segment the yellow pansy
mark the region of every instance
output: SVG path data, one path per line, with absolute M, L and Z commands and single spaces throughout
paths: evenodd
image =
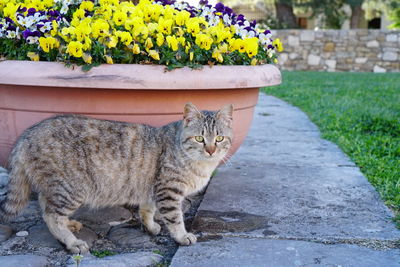
M 274 40 L 273 43 L 273 44 L 276 48 L 278 52 L 282 52 L 284 49 L 282 44 L 279 38 L 278 38 Z
M 105 38 L 106 47 L 107 46 L 109 48 L 113 48 L 117 46 L 118 42 L 118 38 L 116 36 L 112 35 Z
M 174 27 L 174 28 L 176 31 L 175 35 L 179 36 L 183 36 L 185 33 L 183 29 L 181 28 L 183 27 Z
M 83 44 L 83 50 L 89 50 L 91 49 L 92 41 L 89 37 L 85 37 Z
M 186 28 L 188 33 L 192 34 L 192 36 L 194 36 L 200 32 L 200 27 L 199 22 L 197 18 L 190 18 L 186 23 Z
M 245 53 L 246 51 L 246 45 L 243 39 L 235 39 L 234 41 L 233 48 L 241 53 Z
M 149 34 L 153 34 L 158 30 L 158 26 L 160 26 L 156 23 L 148 23 L 147 26 L 149 33 Z
M 125 23 L 127 19 L 128 18 L 126 13 L 122 11 L 116 11 L 113 16 L 113 19 L 114 23 L 118 26 L 122 26 L 121 25 L 125 24 Z
M 178 26 L 182 26 L 186 24 L 187 20 L 189 19 L 191 14 L 188 11 L 184 10 L 179 12 L 178 12 L 175 19 L 177 21 L 175 21 Z
M 245 50 L 247 54 L 250 58 L 254 57 L 258 52 L 258 38 L 254 37 L 252 38 L 247 38 L 244 40 L 245 46 Z
M 93 11 L 94 5 L 94 3 L 90 1 L 82 1 L 82 3 L 81 3 L 79 8 L 82 9 L 89 11 Z
M 81 9 L 77 9 L 73 14 L 73 18 L 79 20 L 83 19 L 85 16 L 85 10 Z
M 90 64 L 92 63 L 92 57 L 91 55 L 87 53 L 83 53 L 82 57 L 85 63 Z
M 212 57 L 216 59 L 218 62 L 222 63 L 223 61 L 223 57 L 220 51 L 216 48 L 216 49 L 213 50 L 213 52 Z
M 142 18 L 138 17 L 134 17 L 125 21 L 125 25 L 124 25 L 126 30 L 131 31 L 131 32 L 136 31 L 143 26 L 144 26 L 144 22 Z
M 63 29 L 62 27 L 61 33 L 61 37 L 67 42 L 69 42 L 71 40 L 75 33 L 75 27 L 64 27 Z
M 151 38 L 147 38 L 145 42 L 145 46 L 147 50 L 148 50 L 154 46 L 152 41 Z
M 107 65 L 108 64 L 114 64 L 112 57 L 108 55 L 103 56 L 105 57 Z
M 181 36 L 182 37 L 178 37 L 177 39 L 179 43 L 183 46 L 185 46 L 186 41 L 185 37 Z
M 135 43 L 133 46 L 132 51 L 134 54 L 139 54 L 140 53 L 140 49 L 139 45 Z
M 30 60 L 35 61 L 39 61 L 39 55 L 37 53 L 33 52 L 28 52 L 27 55 L 30 59 Z
M 109 30 L 110 26 L 107 21 L 106 21 L 102 19 L 98 19 L 92 23 L 92 34 L 94 38 L 103 37 L 109 35 Z
M 173 20 L 169 19 L 166 20 L 161 18 L 158 23 L 158 31 L 161 33 L 168 35 L 170 35 L 172 31 L 172 28 Z
M 218 48 L 221 53 L 225 53 L 228 52 L 228 44 L 226 43 L 224 43 L 220 45 L 219 44 Z
M 257 65 L 258 60 L 255 58 L 254 57 L 251 61 L 251 65 L 253 66 Z
M 40 37 L 39 40 L 39 44 L 43 51 L 47 53 L 51 50 L 49 49 L 57 48 L 59 47 L 59 43 L 58 40 L 53 37 Z
M 159 53 L 155 50 L 151 50 L 147 53 L 149 53 L 149 56 L 156 60 L 160 60 Z
M 121 42 L 125 44 L 124 45 L 128 46 L 129 45 L 132 43 L 133 39 L 130 33 L 128 32 L 122 32 L 117 36 L 119 37 Z
M 15 15 L 19 6 L 19 4 L 17 5 L 13 3 L 8 3 L 3 9 L 3 13 L 4 17 L 8 17 L 15 21 L 16 21 L 16 17 Z
M 164 43 L 165 39 L 163 34 L 162 33 L 158 33 L 156 36 L 156 42 L 158 46 L 162 46 Z
M 165 6 L 164 13 L 163 17 L 165 18 L 163 19 L 176 19 L 174 18 L 176 11 L 173 7 L 174 6 L 167 5 L 169 6 Z
M 83 49 L 83 44 L 80 42 L 76 41 L 72 41 L 68 44 L 67 49 L 67 53 L 72 56 L 79 58 L 82 57 L 83 53 L 82 47 Z
M 166 39 L 167 42 L 169 47 L 174 51 L 177 51 L 178 49 L 178 43 L 179 43 L 176 37 L 174 36 L 167 36 Z
M 205 34 L 197 34 L 196 37 L 195 43 L 201 48 L 207 50 L 209 50 L 210 49 L 213 42 L 213 39 L 209 36 Z
M 57 35 L 58 31 L 58 24 L 56 20 L 53 20 L 52 23 L 52 31 L 51 29 L 50 33 L 53 37 Z

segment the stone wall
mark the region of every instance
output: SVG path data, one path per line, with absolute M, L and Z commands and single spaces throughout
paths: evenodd
M 274 36 L 281 39 L 285 49 L 279 58 L 279 64 L 282 70 L 305 70 L 328 71 L 348 71 L 371 72 L 400 72 L 400 31 L 374 30 L 360 29 L 358 30 L 279 30 L 274 31 Z

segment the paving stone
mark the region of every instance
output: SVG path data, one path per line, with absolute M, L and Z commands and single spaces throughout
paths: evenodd
M 26 231 L 20 231 L 16 233 L 16 236 L 19 237 L 24 237 L 29 235 L 30 234 Z
M 138 229 L 126 224 L 112 227 L 107 237 L 109 239 L 116 243 L 118 246 L 134 248 L 147 248 L 151 247 L 155 245 L 154 243 L 150 241 L 150 235 L 142 230 Z
M 208 188 L 194 220 L 192 230 L 199 235 L 199 243 L 193 246 L 179 248 L 173 259 L 171 266 L 362 266 L 399 266 L 400 252 L 398 248 L 400 233 L 392 221 L 393 215 L 384 204 L 377 193 L 353 162 L 335 145 L 321 138 L 319 131 L 300 110 L 276 98 L 260 94 L 260 99 L 255 111 L 253 125 L 246 140 L 239 150 L 230 160 L 229 164 L 218 169 Z M 389 249 L 385 251 L 373 250 L 382 248 Z M 323 245 L 323 242 L 337 245 Z M 297 239 L 310 241 L 291 241 Z M 361 244 L 368 247 L 354 245 Z
M 29 267 L 41 267 L 50 266 L 47 257 L 42 256 L 32 255 L 27 254 L 25 255 L 16 255 L 4 256 L 0 256 L 0 266 L 3 267 L 14 267 L 18 266 Z
M 12 235 L 13 231 L 13 230 L 10 226 L 4 225 L 0 225 L 0 243 L 5 241 Z
M 132 218 L 132 213 L 128 210 L 126 208 L 117 206 L 118 207 L 113 207 L 96 210 L 92 210 L 85 208 L 80 209 L 74 214 L 73 218 L 83 223 L 89 227 L 102 236 L 105 236 L 111 228 L 111 225 L 119 224 L 127 221 Z
M 84 256 L 79 266 L 82 267 L 111 267 L 109 266 L 116 267 L 139 267 L 154 266 L 162 260 L 163 256 L 150 252 L 134 252 L 136 253 L 121 254 L 119 255 L 109 256 L 102 258 L 97 258 L 89 254 Z M 71 259 L 69 261 L 68 267 L 76 267 L 76 263 Z
M 73 234 L 77 237 L 77 238 L 82 240 L 86 241 L 87 245 L 88 244 L 90 248 L 97 239 L 98 241 L 98 237 L 96 233 L 90 229 L 86 227 L 84 227 L 78 232 Z
M 194 221 L 194 227 L 206 222 L 217 225 L 221 216 L 217 213 L 212 216 L 213 212 L 246 214 L 254 216 L 262 216 L 267 219 L 264 228 L 254 229 L 254 235 L 263 236 L 272 234 L 284 238 L 341 238 L 345 239 L 360 238 L 367 238 L 387 240 L 400 240 L 400 233 L 391 221 L 393 215 L 381 200 L 378 194 L 358 169 L 338 147 L 330 142 L 321 139 L 314 126 L 307 129 L 309 120 L 302 112 L 278 99 L 261 94 L 252 128 L 244 144 L 231 159 L 229 165 L 219 168 L 216 175 L 211 181 Z M 220 223 L 222 232 L 226 232 L 231 225 Z M 236 216 L 245 224 L 253 222 Z M 196 231 L 209 232 L 204 226 Z M 260 114 L 270 114 L 265 117 Z
M 49 247 L 58 249 L 62 249 L 63 245 L 57 240 L 56 240 L 50 232 L 45 224 L 40 224 L 34 226 L 29 229 L 30 234 L 26 237 L 28 242 L 33 245 L 39 247 Z
M 301 241 L 281 240 L 274 240 L 235 238 L 224 238 L 217 240 L 213 240 L 205 242 L 200 242 L 193 246 L 181 247 L 175 255 L 171 263 L 170 267 L 181 267 L 188 266 L 192 267 L 215 266 L 225 267 L 260 266 L 350 266 L 355 267 L 400 266 L 400 250 L 390 250 L 378 251 L 368 248 L 345 244 L 333 245 L 326 245 L 317 243 Z
M 28 242 L 36 246 L 41 247 L 47 247 L 60 249 L 65 247 L 56 239 L 52 235 L 45 224 L 40 224 L 34 226 L 29 229 L 30 234 L 27 237 Z M 83 227 L 78 233 L 74 233 L 76 237 L 83 240 L 87 242 L 89 246 L 92 246 L 94 242 L 98 239 L 97 234 L 91 230 L 85 227 Z

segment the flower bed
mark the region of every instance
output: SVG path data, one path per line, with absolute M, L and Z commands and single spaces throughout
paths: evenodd
M 214 6 L 208 5 L 207 1 L 201 1 L 198 8 L 185 3 L 168 0 L 154 1 L 142 0 L 137 4 L 115 0 L 84 1 L 76 0 L 0 0 L 0 56 L 7 59 L 53 61 L 57 61 L 90 67 L 104 63 L 122 63 L 161 64 L 173 68 L 188 66 L 194 68 L 204 65 L 256 65 L 276 62 L 277 53 L 283 49 L 279 39 L 273 40 L 270 30 L 260 30 L 255 22 L 248 22 L 243 15 L 237 15 L 229 8 L 220 3 Z

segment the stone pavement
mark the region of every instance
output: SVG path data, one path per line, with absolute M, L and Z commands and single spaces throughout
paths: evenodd
M 198 236 L 199 242 L 192 246 L 179 248 L 164 229 L 161 235 L 153 237 L 143 232 L 134 208 L 116 207 L 93 211 L 83 209 L 73 216 L 84 224 L 84 228 L 76 235 L 92 246 L 91 253 L 116 254 L 100 258 L 85 254 L 79 267 L 104 266 L 132 267 L 137 266 L 166 266 L 170 260 L 173 267 L 190 266 L 315 266 L 400 266 L 400 233 L 391 221 L 392 214 L 382 202 L 376 192 L 354 164 L 333 144 L 321 138 L 318 130 L 301 111 L 276 98 L 261 94 L 256 110 L 253 126 L 244 144 L 227 165 L 218 169 L 217 174 L 212 180 L 199 207 L 202 195 L 192 198 L 192 206 L 186 214 L 187 223 Z M 62 245 L 52 237 L 41 218 L 37 198 L 33 195 L 29 205 L 11 224 L 0 225 L 0 267 L 29 266 L 76 266 L 75 262 Z M 0 198 L 6 193 L 7 175 L 0 167 Z
M 400 231 L 396 229 L 392 221 L 392 214 L 360 171 L 336 145 L 321 138 L 317 127 L 298 109 L 276 98 L 261 94 L 256 110 L 252 128 L 246 141 L 226 166 L 219 168 L 217 174 L 210 183 L 193 223 L 193 231 L 198 234 L 200 242 L 193 246 L 179 248 L 170 265 L 174 267 L 189 266 L 384 266 L 400 266 Z

